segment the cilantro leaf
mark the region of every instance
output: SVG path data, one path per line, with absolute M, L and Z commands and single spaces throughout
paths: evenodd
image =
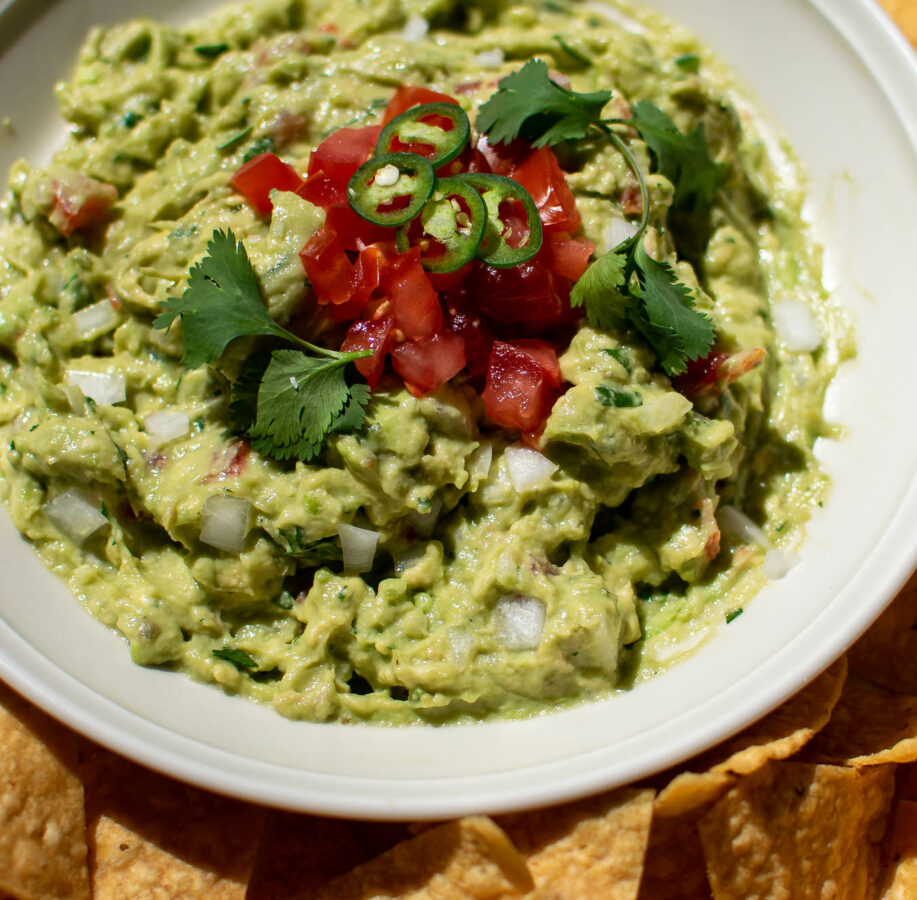
M 259 386 L 255 420 L 249 431 L 255 448 L 281 460 L 293 458 L 309 461 L 320 452 L 325 436 L 336 422 L 345 414 L 349 420 L 356 420 L 356 411 L 347 407 L 353 404 L 361 413 L 369 397 L 368 387 L 357 385 L 352 389 L 346 379 L 346 366 L 360 354 L 339 353 L 325 358 L 310 357 L 301 350 L 273 350 Z
M 606 90 L 586 94 L 574 92 L 559 85 L 548 77 L 548 66 L 542 59 L 531 59 L 519 70 L 500 80 L 496 93 L 480 107 L 475 126 L 494 143 L 507 143 L 519 137 L 527 139 L 536 148 L 585 137 L 590 126 L 600 121 L 602 109 L 611 98 L 613 92 Z
M 584 306 L 588 318 L 593 327 L 601 330 L 610 331 L 628 319 L 630 301 L 623 288 L 627 261 L 625 256 L 616 250 L 612 250 L 594 261 L 575 284 L 570 295 L 571 306 L 576 307 Z
M 215 231 L 207 247 L 207 255 L 190 269 L 188 285 L 181 298 L 172 298 L 162 304 L 165 311 L 154 320 L 155 328 L 167 330 L 178 316 L 182 319 L 183 364 L 190 369 L 212 362 L 221 356 L 232 341 L 242 336 L 263 335 L 298 341 L 271 318 L 263 302 L 256 277 L 242 242 L 237 242 L 232 231 Z
M 235 648 L 224 647 L 212 651 L 212 656 L 231 663 L 240 671 L 254 670 L 258 668 L 258 663 L 245 651 Z
M 713 344 L 715 335 L 712 321 L 704 314 L 695 310 L 689 287 L 678 281 L 673 269 L 667 264 L 658 262 L 648 255 L 641 242 L 637 247 L 635 257 L 637 275 L 639 282 L 639 305 L 631 311 L 630 321 L 644 336 L 653 348 L 664 371 L 671 376 L 686 371 L 686 360 L 693 360 L 707 355 Z
M 632 118 L 630 122 L 647 144 L 656 157 L 658 169 L 675 187 L 673 205 L 679 209 L 705 209 L 709 207 L 717 191 L 727 178 L 728 168 L 725 164 L 714 162 L 710 156 L 705 136 L 704 123 L 700 122 L 692 133 L 686 134 L 680 131 L 665 113 L 648 101 L 640 100 L 632 107 Z
M 178 316 L 182 318 L 183 364 L 190 369 L 219 358 L 233 340 L 243 336 L 275 337 L 298 348 L 255 352 L 245 359 L 233 386 L 229 414 L 232 428 L 251 439 L 254 450 L 282 461 L 294 458 L 309 462 L 319 453 L 327 433 L 355 430 L 361 424 L 370 393 L 366 383 L 349 383 L 347 376 L 348 364 L 370 352 L 343 353 L 311 345 L 274 322 L 264 305 L 256 276 L 241 242 L 237 242 L 232 232 L 214 231 L 206 256 L 190 270 L 188 287 L 181 298 L 164 302 L 165 311 L 154 321 L 157 328 L 167 329 Z

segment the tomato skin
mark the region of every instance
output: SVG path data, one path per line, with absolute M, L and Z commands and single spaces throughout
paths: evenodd
M 371 389 L 375 389 L 384 370 L 386 354 L 391 350 L 392 340 L 393 320 L 391 316 L 384 316 L 375 320 L 359 320 L 352 323 L 340 348 L 344 352 L 371 350 L 374 355 L 354 361 L 357 369 L 367 381 Z
M 532 358 L 540 367 L 547 383 L 554 388 L 560 388 L 562 383 L 562 376 L 556 351 L 553 345 L 544 340 L 528 338 L 523 338 L 512 341 L 512 345 L 518 350 Z
M 577 281 L 583 274 L 588 267 L 590 257 L 595 250 L 595 244 L 583 238 L 572 238 L 567 232 L 550 232 L 545 237 L 552 271 L 561 276 L 573 282 Z
M 325 222 L 325 227 L 335 232 L 340 239 L 345 250 L 358 252 L 373 244 L 393 240 L 393 229 L 372 224 L 357 214 L 350 206 L 331 206 L 327 211 Z
M 382 286 L 391 303 L 397 325 L 408 339 L 416 341 L 430 338 L 442 328 L 443 318 L 439 298 L 422 266 L 420 248 L 414 247 L 406 253 L 395 255 L 384 268 L 382 274 Z
M 452 272 L 442 273 L 427 272 L 427 275 L 435 289 L 439 292 L 444 293 L 454 291 L 462 287 L 472 273 L 473 266 L 473 261 Z
M 498 322 L 523 325 L 526 334 L 538 334 L 571 324 L 580 318 L 581 310 L 571 308 L 569 302 L 570 282 L 553 274 L 549 266 L 547 254 L 544 247 L 535 257 L 514 267 L 499 269 L 484 265 L 476 265 L 469 283 L 469 293 L 482 313 Z
M 528 190 L 534 200 L 545 228 L 572 233 L 580 226 L 581 218 L 577 210 L 574 196 L 568 184 L 555 155 L 549 147 L 532 150 L 511 172 L 511 176 Z
M 676 391 L 689 398 L 696 395 L 706 388 L 716 384 L 720 379 L 719 371 L 721 364 L 729 358 L 729 354 L 711 351 L 707 356 L 687 361 L 685 372 L 672 378 L 672 384 Z
M 354 276 L 354 267 L 347 256 L 339 237 L 332 231 L 326 228 L 322 228 L 314 234 L 299 253 L 307 276 L 315 291 L 320 304 L 343 304 L 351 299 Z
M 460 296 L 448 299 L 445 326 L 447 330 L 462 337 L 465 344 L 466 362 L 466 371 L 471 378 L 482 376 L 486 373 L 494 338 L 482 321 L 480 316 Z
M 404 381 L 409 390 L 417 396 L 435 389 L 455 377 L 465 366 L 466 361 L 464 340 L 457 334 L 438 332 L 425 339 L 406 341 L 395 346 L 392 351 L 393 368 Z
M 109 184 L 79 173 L 74 173 L 66 179 L 54 179 L 52 183 L 54 194 L 53 204 L 48 216 L 49 221 L 64 237 L 70 237 L 75 231 L 89 228 L 106 220 L 112 205 L 118 198 L 117 188 Z
M 362 128 L 342 128 L 328 136 L 311 154 L 307 169 L 307 178 L 298 192 L 305 199 L 326 210 L 334 206 L 346 206 L 348 202 L 346 191 L 349 180 L 361 165 L 371 157 L 381 130 L 381 126 L 370 126 Z
M 534 432 L 541 428 L 559 394 L 559 389 L 553 385 L 553 377 L 541 363 L 539 349 L 537 356 L 528 349 L 505 342 L 495 340 L 488 365 L 486 384 L 481 396 L 490 419 L 502 427 L 523 432 Z
M 407 85 L 399 88 L 389 103 L 384 113 L 382 122 L 383 126 L 402 113 L 415 106 L 425 104 L 440 102 L 461 105 L 453 97 L 427 88 Z
M 299 192 L 305 184 L 304 180 L 295 169 L 285 163 L 273 153 L 267 152 L 255 157 L 237 170 L 230 180 L 230 184 L 243 195 L 256 212 L 263 215 L 269 215 L 274 207 L 269 197 L 272 189 L 286 191 Z

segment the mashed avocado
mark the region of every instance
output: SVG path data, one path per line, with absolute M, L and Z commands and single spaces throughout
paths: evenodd
M 433 0 L 264 0 L 180 29 L 141 20 L 91 32 L 58 99 L 73 132 L 47 167 L 14 166 L 0 245 L 0 484 L 14 523 L 96 617 L 125 636 L 138 664 L 165 666 L 265 703 L 287 717 L 319 721 L 442 722 L 532 714 L 622 690 L 681 657 L 737 615 L 794 545 L 826 486 L 811 449 L 829 431 L 821 415 L 824 390 L 848 344 L 820 284 L 818 255 L 800 218 L 802 193 L 789 155 L 779 171 L 727 71 L 686 33 L 647 12 L 626 21 L 600 4 Z M 647 247 L 671 262 L 733 358 L 762 347 L 765 359 L 733 381 L 692 397 L 676 390 L 637 331 L 580 325 L 559 358 L 565 386 L 534 449 L 486 421 L 479 397 L 461 378 L 418 397 L 389 375 L 373 394 L 362 430 L 331 436 L 315 462 L 281 463 L 253 451 L 232 431 L 225 370 L 181 366 L 181 329 L 157 330 L 152 324 L 164 301 L 180 293 L 215 229 L 230 229 L 245 243 L 271 317 L 340 343 L 314 303 L 298 252 L 323 223 L 324 212 L 293 193 L 274 193 L 272 215 L 260 217 L 228 183 L 242 163 L 270 149 L 304 173 L 311 150 L 337 128 L 372 124 L 400 85 L 423 85 L 458 97 L 472 119 L 499 79 L 536 55 L 580 92 L 614 88 L 616 105 L 650 99 L 687 134 L 703 121 L 710 154 L 729 167 L 702 243 L 678 257 L 666 224 L 674 186 L 659 173 L 649 177 L 651 213 Z M 602 252 L 619 242 L 635 186 L 628 163 L 612 144 L 586 143 L 564 160 L 586 234 Z M 342 565 L 341 525 L 379 534 L 371 570 L 353 575 Z M 773 327 L 775 304 L 783 302 L 818 328 L 814 341 L 784 340 Z M 239 517 L 215 513 L 214 499 L 239 501 Z M 632 151 L 650 172 L 650 150 L 636 139 Z

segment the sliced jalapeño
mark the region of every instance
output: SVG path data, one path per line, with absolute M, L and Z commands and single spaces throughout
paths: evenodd
M 384 226 L 397 226 L 402 225 L 417 216 L 433 192 L 436 181 L 433 165 L 423 157 L 412 153 L 393 153 L 373 157 L 361 166 L 349 181 L 347 191 L 349 203 L 356 213 L 371 223 Z
M 482 173 L 469 173 L 455 176 L 455 180 L 464 181 L 480 192 L 487 211 L 487 220 L 482 241 L 476 255 L 489 265 L 498 268 L 509 268 L 531 259 L 541 248 L 543 238 L 542 225 L 537 208 L 530 194 L 521 184 L 506 176 Z
M 450 103 L 438 102 L 414 107 L 397 116 L 383 128 L 376 146 L 376 154 L 403 152 L 416 153 L 428 159 L 435 169 L 455 159 L 470 141 L 470 125 L 467 115 L 461 107 Z
M 420 246 L 422 266 L 431 273 L 446 273 L 458 270 L 475 257 L 484 235 L 487 219 L 487 209 L 480 193 L 475 187 L 458 177 L 438 179 L 435 191 L 415 220 L 399 228 L 395 242 L 400 253 L 406 252 L 413 246 Z

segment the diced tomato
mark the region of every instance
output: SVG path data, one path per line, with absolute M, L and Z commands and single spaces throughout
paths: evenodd
M 466 366 L 465 343 L 459 335 L 448 333 L 437 333 L 425 339 L 405 341 L 392 349 L 392 360 L 395 370 L 402 378 L 409 389 L 416 395 L 428 392 L 444 384 L 457 375 Z
M 381 130 L 381 126 L 368 126 L 359 128 L 342 128 L 332 133 L 316 147 L 310 156 L 307 171 L 308 176 L 321 171 L 331 178 L 346 183 L 359 167 L 372 156 Z
M 460 335 L 465 343 L 466 371 L 471 378 L 486 374 L 494 338 L 482 321 L 480 316 L 469 307 L 467 302 L 455 296 L 447 301 L 447 310 L 445 326 L 448 331 Z
M 553 345 L 544 340 L 528 338 L 514 340 L 512 344 L 515 348 L 530 356 L 541 368 L 548 383 L 555 388 L 560 388 L 562 381 L 562 376 L 556 351 Z
M 581 218 L 576 208 L 575 199 L 553 151 L 546 146 L 531 151 L 520 164 L 513 168 L 511 176 L 528 190 L 538 208 L 543 224 L 546 228 L 573 233 L 580 224 Z
M 270 214 L 273 207 L 270 198 L 271 190 L 299 192 L 305 184 L 304 180 L 295 169 L 282 161 L 275 154 L 268 152 L 255 157 L 240 168 L 230 180 L 230 184 L 239 191 L 257 212 L 264 215 Z
M 474 262 L 470 262 L 453 272 L 443 273 L 438 273 L 428 272 L 428 277 L 436 290 L 442 293 L 454 291 L 460 288 L 467 280 L 472 272 Z
M 393 240 L 393 229 L 375 225 L 362 218 L 349 205 L 344 206 L 332 206 L 327 211 L 325 223 L 325 227 L 334 231 L 341 240 L 345 250 L 352 251 L 360 251 L 372 244 Z
M 355 365 L 373 390 L 376 387 L 384 369 L 386 355 L 390 349 L 392 341 L 391 335 L 393 327 L 392 316 L 383 316 L 376 320 L 359 320 L 353 323 L 347 333 L 340 349 L 345 352 L 372 350 L 373 356 L 356 360 Z
M 707 356 L 688 361 L 686 367 L 686 371 L 672 379 L 673 387 L 680 393 L 688 397 L 694 396 L 703 389 L 716 384 L 719 379 L 719 367 L 728 358 L 729 354 L 723 353 L 711 352 Z
M 383 118 L 383 126 L 400 114 L 417 105 L 441 102 L 459 105 L 453 97 L 426 88 L 414 86 L 403 86 L 398 89 L 386 108 Z
M 577 321 L 581 314 L 580 309 L 571 309 L 569 302 L 570 282 L 557 276 L 549 268 L 547 251 L 543 248 L 533 259 L 513 267 L 499 269 L 484 265 L 476 265 L 469 283 L 470 293 L 480 311 L 497 322 L 522 324 L 526 333 L 536 334 Z
M 559 390 L 550 371 L 543 364 L 539 353 L 533 353 L 531 349 L 495 340 L 489 361 L 486 384 L 482 395 L 487 415 L 499 426 L 524 432 L 534 432 L 541 428 L 559 394 Z
M 595 249 L 595 244 L 583 238 L 572 238 L 567 232 L 551 232 L 545 235 L 552 270 L 557 274 L 574 282 L 582 276 L 589 264 L 589 259 Z
M 358 168 L 372 156 L 381 129 L 378 125 L 360 128 L 343 128 L 336 131 L 318 145 L 310 156 L 307 172 L 307 178 L 299 192 L 306 200 L 326 209 L 335 206 L 347 206 L 346 185 Z
M 471 170 L 501 175 L 510 176 L 515 168 L 523 161 L 530 150 L 530 145 L 521 139 L 508 143 L 490 144 L 486 136 L 482 135 L 477 142 L 475 154 L 471 164 Z
M 354 276 L 354 267 L 347 256 L 340 240 L 334 232 L 325 227 L 316 232 L 300 252 L 300 256 L 308 278 L 314 289 L 320 304 L 342 304 L 351 299 Z
M 51 224 L 65 237 L 71 236 L 73 232 L 91 227 L 106 220 L 112 205 L 118 198 L 117 189 L 113 186 L 80 173 L 73 172 L 67 179 L 53 179 L 54 199 L 48 218 Z
M 392 305 L 397 325 L 410 340 L 422 340 L 431 337 L 442 328 L 442 311 L 438 296 L 422 266 L 419 248 L 415 247 L 406 253 L 395 256 L 384 268 L 382 274 L 382 285 Z

